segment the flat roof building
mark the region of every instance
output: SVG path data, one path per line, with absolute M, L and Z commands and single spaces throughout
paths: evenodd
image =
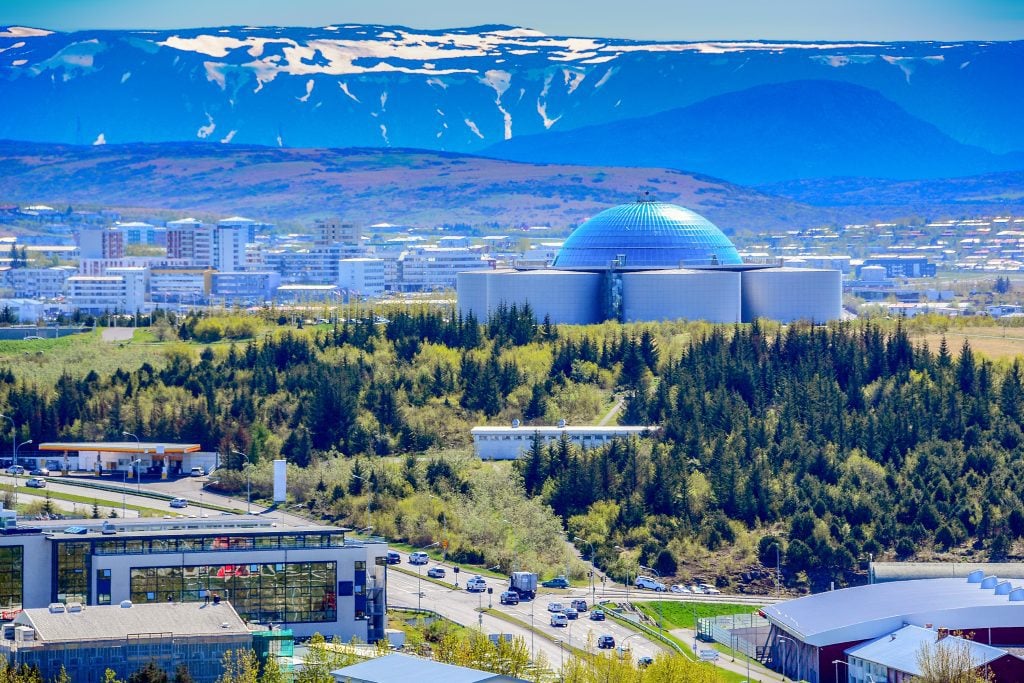
M 268 516 L 232 515 L 76 522 L 38 521 L 20 525 L 9 510 L 3 512 L 0 536 L 0 608 L 8 619 L 22 609 L 42 608 L 54 603 L 80 603 L 86 606 L 116 605 L 127 599 L 136 605 L 175 603 L 204 603 L 219 598 L 230 601 L 241 617 L 249 622 L 288 627 L 301 637 L 319 633 L 346 641 L 354 638 L 371 643 L 384 637 L 386 588 L 386 543 L 348 540 L 343 528 L 314 525 L 290 526 L 284 519 Z
M 151 661 L 172 676 L 178 664 L 185 664 L 196 683 L 214 683 L 223 672 L 222 657 L 228 650 L 253 647 L 253 633 L 229 602 L 136 604 L 126 600 L 122 605 L 94 606 L 53 604 L 47 607 L 23 610 L 11 623 L 3 625 L 3 637 L 0 641 L 0 653 L 15 663 L 38 667 L 43 680 L 56 680 L 63 668 L 73 683 L 102 683 L 107 668 L 114 671 L 122 681 Z
M 476 455 L 483 460 L 507 460 L 516 459 L 531 448 L 534 439 L 538 437 L 543 444 L 559 440 L 564 436 L 574 445 L 586 448 L 603 446 L 614 439 L 648 435 L 657 431 L 660 427 L 654 426 L 518 426 L 480 426 L 470 429 Z

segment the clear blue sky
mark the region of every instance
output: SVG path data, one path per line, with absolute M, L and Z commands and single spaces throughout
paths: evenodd
M 438 28 L 500 23 L 527 26 L 550 34 L 671 40 L 728 39 L 755 38 L 813 40 L 999 40 L 1024 39 L 1024 0 L 589 0 L 291 0 L 0 0 L 0 25 L 26 25 L 61 30 L 92 28 L 177 28 L 230 25 L 320 26 L 337 23 L 400 24 L 417 28 Z

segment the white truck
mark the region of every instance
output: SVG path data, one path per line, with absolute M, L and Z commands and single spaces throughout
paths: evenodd
M 511 573 L 510 582 L 510 590 L 514 591 L 519 595 L 521 600 L 532 600 L 536 594 L 538 582 L 538 575 L 534 573 L 519 571 Z

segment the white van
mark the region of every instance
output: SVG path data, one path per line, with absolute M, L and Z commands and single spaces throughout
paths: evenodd
M 195 477 L 200 477 L 205 476 L 205 472 L 203 467 L 199 466 L 191 467 L 190 476 Z
M 636 588 L 643 589 L 653 590 L 657 592 L 665 592 L 666 588 L 665 584 L 650 577 L 642 576 L 638 576 L 635 583 Z

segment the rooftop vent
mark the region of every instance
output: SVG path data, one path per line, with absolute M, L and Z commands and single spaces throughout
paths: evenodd
M 69 613 L 75 613 L 83 611 L 83 607 L 82 603 L 78 602 L 67 603 L 66 610 Z
M 991 589 L 995 588 L 999 581 L 996 576 L 987 576 L 980 582 L 980 588 L 985 589 Z
M 1024 601 L 1024 588 L 1016 588 L 1010 592 L 1008 597 L 1010 601 Z
M 994 593 L 996 595 L 1008 595 L 1013 589 L 1013 588 L 1009 581 L 1003 581 L 996 585 Z
M 984 571 L 979 569 L 971 572 L 967 575 L 967 583 L 980 583 L 985 576 Z
M 133 604 L 131 600 L 124 600 L 120 602 L 120 607 L 125 609 L 130 608 L 134 605 Z

